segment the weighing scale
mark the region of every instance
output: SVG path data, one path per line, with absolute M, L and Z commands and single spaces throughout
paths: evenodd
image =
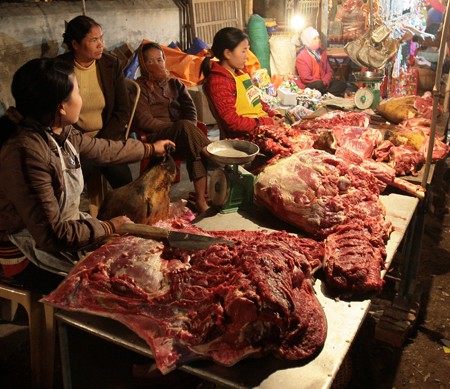
M 370 108 L 375 109 L 380 102 L 380 89 L 384 78 L 384 74 L 380 72 L 375 72 L 368 71 L 364 72 L 360 72 L 354 73 L 355 78 L 358 82 L 364 85 L 355 93 L 354 99 L 356 107 L 360 109 L 366 109 Z
M 253 207 L 254 181 L 254 176 L 241 166 L 252 161 L 259 152 L 259 147 L 255 144 L 247 141 L 239 140 L 221 140 L 210 143 L 207 147 L 207 150 L 211 159 L 220 166 L 213 171 L 210 178 L 209 189 L 209 197 L 213 206 L 220 208 L 220 213 L 229 213 Z

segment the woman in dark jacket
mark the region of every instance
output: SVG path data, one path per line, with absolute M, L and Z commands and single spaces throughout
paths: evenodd
M 165 66 L 165 57 L 162 49 L 158 44 L 144 40 L 138 50 L 138 56 L 141 73 L 141 77 L 137 80 L 141 88 L 141 93 L 136 110 L 134 121 L 135 128 L 146 133 L 148 141 L 155 141 L 159 139 L 170 139 L 175 142 L 177 150 L 187 161 L 186 165 L 190 179 L 194 182 L 196 209 L 200 214 L 209 208 L 205 196 L 207 184 L 207 163 L 203 150 L 210 142 L 206 135 L 197 126 L 197 116 L 194 103 L 184 84 L 175 78 L 171 78 Z
M 82 250 L 100 244 L 124 223 L 131 222 L 126 216 L 120 216 L 107 221 L 101 221 L 79 211 L 80 196 L 84 186 L 79 158 L 101 165 L 137 162 L 141 159 L 164 154 L 166 146 L 174 146 L 173 142 L 165 139 L 149 145 L 129 138 L 126 142 L 112 141 L 90 137 L 73 128 L 72 124 L 78 121 L 82 103 L 73 66 L 61 60 L 41 58 L 29 61 L 14 74 L 12 92 L 17 108 L 10 107 L 5 116 L 0 119 L 0 237 L 3 242 L 8 240 L 16 245 L 25 256 L 38 267 L 59 274 L 67 273 L 76 261 L 82 257 Z M 0 263 L 9 265 L 6 257 Z M 28 265 L 33 269 L 38 270 L 34 265 Z
M 93 137 L 115 140 L 125 140 L 126 126 L 130 116 L 130 104 L 123 74 L 118 59 L 104 52 L 104 44 L 102 27 L 94 20 L 86 16 L 78 16 L 71 20 L 67 25 L 63 36 L 63 40 L 69 51 L 59 57 L 74 65 L 76 75 L 80 85 L 80 93 L 83 99 L 83 105 L 79 119 L 75 127 Z M 102 173 L 114 189 L 132 182 L 132 174 L 127 164 L 101 168 Z M 93 167 L 89 164 L 85 163 L 82 168 L 87 180 Z

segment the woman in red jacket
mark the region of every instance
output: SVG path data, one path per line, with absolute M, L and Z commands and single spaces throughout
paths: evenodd
M 301 33 L 301 39 L 304 46 L 299 52 L 296 61 L 296 69 L 299 77 L 295 80 L 300 89 L 308 88 L 318 90 L 323 94 L 330 93 L 336 96 L 344 96 L 344 93 L 347 88 L 347 83 L 342 80 L 332 80 L 332 70 L 327 57 L 326 51 L 321 49 L 321 41 L 319 32 L 312 27 L 308 27 Z
M 247 35 L 237 28 L 228 27 L 220 30 L 216 33 L 211 50 L 219 62 L 211 61 L 207 56 L 202 64 L 202 71 L 205 75 L 204 90 L 208 97 L 217 119 L 224 130 L 227 138 L 244 138 L 249 134 L 256 132 L 259 125 L 282 124 L 283 117 L 270 110 L 260 99 L 259 92 L 253 84 L 249 74 L 243 70 L 248 56 L 249 40 Z

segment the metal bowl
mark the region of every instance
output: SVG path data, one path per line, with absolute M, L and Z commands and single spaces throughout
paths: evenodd
M 251 162 L 259 152 L 259 147 L 254 143 L 242 140 L 233 140 L 221 140 L 212 142 L 207 146 L 207 150 L 210 155 L 210 158 L 215 162 L 222 165 L 243 164 Z
M 360 81 L 365 82 L 363 81 L 370 82 L 382 82 L 384 78 L 384 73 L 372 71 L 367 71 L 363 72 L 357 72 L 353 73 L 354 77 L 355 77 L 356 81 Z

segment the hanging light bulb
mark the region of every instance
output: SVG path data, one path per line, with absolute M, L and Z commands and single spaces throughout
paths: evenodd
M 302 29 L 303 29 L 305 22 L 303 17 L 299 15 L 294 15 L 291 20 L 291 24 L 290 22 L 291 28 L 292 28 L 297 31 L 299 31 Z

